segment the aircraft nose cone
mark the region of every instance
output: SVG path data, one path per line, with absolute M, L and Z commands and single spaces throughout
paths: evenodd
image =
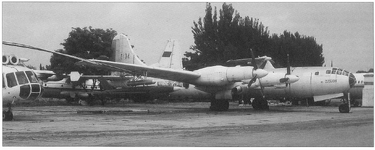
M 355 76 L 351 73 L 350 72 L 349 79 L 349 84 L 351 88 L 355 85 L 356 81 L 356 80 Z
M 261 69 L 258 69 L 254 70 L 253 74 L 256 75 L 257 78 L 261 78 L 266 76 L 268 73 L 266 70 Z

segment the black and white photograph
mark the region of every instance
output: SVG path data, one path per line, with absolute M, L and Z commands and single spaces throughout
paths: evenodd
M 357 2 L 351 1 L 316 2 L 294 1 L 289 2 L 215 1 L 111 1 L 2 1 L 2 116 L 2 148 L 75 147 L 178 148 L 203 148 L 326 147 L 374 147 L 374 1 Z

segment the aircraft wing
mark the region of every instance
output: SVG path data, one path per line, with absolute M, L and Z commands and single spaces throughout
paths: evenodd
M 195 79 L 200 77 L 200 75 L 196 73 L 188 71 L 180 70 L 175 70 L 166 68 L 162 68 L 146 66 L 116 62 L 100 60 L 90 59 L 85 59 L 67 54 L 62 53 L 43 49 L 27 45 L 11 42 L 3 41 L 4 46 L 5 45 L 14 46 L 18 47 L 31 49 L 40 51 L 47 52 L 64 56 L 78 60 L 80 60 L 81 61 L 76 64 L 83 65 L 97 67 L 108 69 L 114 71 L 118 71 L 130 73 L 135 73 L 143 75 L 145 72 L 146 74 L 145 75 L 158 78 L 177 81 L 184 82 L 188 82 Z
M 33 70 L 39 79 L 44 80 L 46 80 L 50 77 L 56 74 L 52 71 L 48 70 Z
M 130 71 L 133 73 L 138 74 L 145 75 L 158 78 L 170 80 L 185 82 L 188 82 L 195 79 L 200 77 L 200 75 L 196 73 L 189 71 L 181 70 L 177 70 L 166 68 L 153 67 L 149 66 L 144 66 L 133 64 L 124 63 L 100 60 L 89 60 L 95 63 L 87 63 L 87 61 L 81 61 L 76 63 L 76 65 L 84 65 L 93 66 L 93 64 L 98 64 L 106 66 L 111 66 L 111 68 L 117 68 Z

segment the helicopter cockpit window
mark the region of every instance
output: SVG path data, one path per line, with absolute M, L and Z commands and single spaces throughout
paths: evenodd
M 8 73 L 7 75 L 6 73 L 6 78 L 8 87 L 12 87 L 17 86 L 17 83 L 14 73 Z
M 36 77 L 33 73 L 34 72 L 28 71 L 26 71 L 27 76 L 31 83 L 38 83 L 38 81 Z
M 17 79 L 20 85 L 24 84 L 29 83 L 29 82 L 24 72 L 16 72 Z

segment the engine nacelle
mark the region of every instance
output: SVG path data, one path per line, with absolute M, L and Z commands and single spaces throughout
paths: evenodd
M 231 91 L 233 95 L 240 95 L 245 94 L 248 90 L 249 89 L 247 85 L 239 85 L 241 86 L 237 86 L 233 88 L 232 89 Z
M 295 75 L 285 75 L 285 73 L 269 73 L 268 75 L 260 79 L 261 83 L 262 86 L 264 87 L 273 86 L 286 83 L 293 83 L 298 81 L 299 79 L 299 77 Z
M 242 81 L 243 80 L 250 79 L 256 76 L 257 78 L 261 78 L 267 75 L 269 73 L 266 71 L 261 69 L 253 70 L 253 67 L 248 66 L 244 67 L 233 67 L 215 66 L 211 66 L 213 67 L 208 67 L 195 71 L 197 73 L 201 75 L 201 77 L 196 80 L 194 84 L 198 85 L 213 86 L 221 86 L 225 85 L 229 83 Z
M 188 89 L 190 84 L 188 83 L 183 83 L 183 87 L 186 89 Z
M 9 58 L 9 62 L 14 65 L 17 65 L 19 63 L 19 59 L 14 55 L 10 55 Z
M 9 56 L 7 55 L 3 55 L 2 62 L 3 60 L 3 65 L 5 65 L 9 63 Z

